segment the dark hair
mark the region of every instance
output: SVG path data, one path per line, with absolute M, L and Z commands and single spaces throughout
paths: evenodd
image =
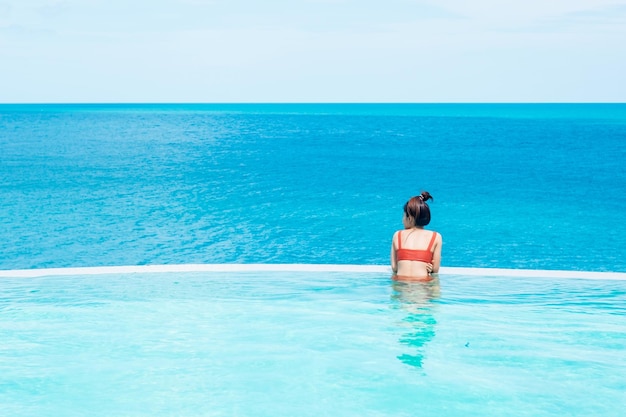
M 414 220 L 414 226 L 425 226 L 429 224 L 431 219 L 430 209 L 427 203 L 428 200 L 434 200 L 432 196 L 426 191 L 422 191 L 421 195 L 413 197 L 404 205 L 404 212 L 407 217 L 412 217 Z

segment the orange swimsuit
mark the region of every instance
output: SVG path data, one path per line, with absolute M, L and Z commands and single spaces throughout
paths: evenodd
M 414 261 L 419 261 L 427 263 L 432 263 L 433 257 L 432 247 L 435 241 L 437 234 L 436 232 L 433 232 L 431 239 L 428 246 L 426 250 L 404 249 L 401 246 L 401 230 L 398 234 L 398 246 L 396 254 L 397 261 L 407 260 Z

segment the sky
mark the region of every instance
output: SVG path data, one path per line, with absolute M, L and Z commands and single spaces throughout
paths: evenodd
M 0 103 L 167 102 L 504 102 L 626 102 L 626 0 L 78 0 L 0 0 Z

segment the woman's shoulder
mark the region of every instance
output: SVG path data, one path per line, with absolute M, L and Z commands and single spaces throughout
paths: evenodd
M 400 236 L 404 229 L 400 229 L 396 231 L 393 234 L 392 239 L 396 240 Z

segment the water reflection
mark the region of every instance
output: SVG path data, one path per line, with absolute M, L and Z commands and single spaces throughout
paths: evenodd
M 396 305 L 408 314 L 402 319 L 405 330 L 399 340 L 402 345 L 406 346 L 406 352 L 398 356 L 399 360 L 408 365 L 421 368 L 424 357 L 425 345 L 434 338 L 436 321 L 433 310 L 436 305 L 432 302 L 440 297 L 440 291 L 439 278 L 428 282 L 417 282 L 393 281 L 392 286 L 393 291 L 392 298 Z

